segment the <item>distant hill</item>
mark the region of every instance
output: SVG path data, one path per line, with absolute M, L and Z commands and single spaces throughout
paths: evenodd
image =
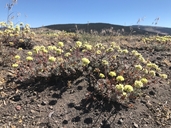
M 96 31 L 99 33 L 103 31 L 104 30 L 108 32 L 112 30 L 116 34 L 117 32 L 123 34 L 123 35 L 127 35 L 131 33 L 134 35 L 141 34 L 150 34 L 167 35 L 171 35 L 171 28 L 160 27 L 146 26 L 137 26 L 139 25 L 127 26 L 117 25 L 105 23 L 90 23 L 88 24 L 58 24 L 45 26 L 43 27 L 55 30 L 63 30 L 69 32 L 76 32 L 77 30 L 81 30 L 86 32 L 90 32 L 91 30 Z
M 171 28 L 164 27 L 152 26 L 140 26 L 142 25 L 139 26 L 135 25 L 131 27 L 136 28 L 141 28 L 139 29 L 144 30 L 149 32 L 153 32 L 165 35 L 171 35 Z

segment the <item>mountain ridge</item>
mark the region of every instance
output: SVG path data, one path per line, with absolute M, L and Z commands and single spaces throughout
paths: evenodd
M 101 30 L 111 30 L 117 32 L 121 32 L 121 33 L 126 35 L 131 33 L 132 34 L 136 35 L 137 34 L 150 34 L 167 35 L 171 35 L 171 28 L 156 26 L 152 26 L 136 25 L 126 26 L 113 24 L 107 23 L 89 23 L 85 24 L 77 23 L 71 23 L 67 24 L 54 24 L 45 26 L 43 27 L 55 30 L 63 30 L 69 32 L 76 32 L 78 30 L 82 30 L 86 32 L 91 32 L 91 30 L 99 32 L 99 33 L 103 31 Z

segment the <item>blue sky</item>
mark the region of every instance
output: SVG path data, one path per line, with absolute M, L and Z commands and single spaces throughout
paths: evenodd
M 157 26 L 170 27 L 171 29 L 171 0 L 18 0 L 17 4 L 9 11 L 14 13 L 12 15 L 16 16 L 19 12 L 20 14 L 19 18 L 15 18 L 13 22 L 21 22 L 30 24 L 31 27 L 39 27 L 43 25 L 57 24 L 74 23 L 92 23 L 101 22 L 114 24 L 125 25 L 136 25 L 139 18 L 145 19 L 139 22 L 140 25 L 153 25 L 152 23 L 156 18 L 160 17 Z M 7 17 L 7 8 L 5 8 L 6 4 L 12 0 L 0 0 L 0 21 L 6 21 Z

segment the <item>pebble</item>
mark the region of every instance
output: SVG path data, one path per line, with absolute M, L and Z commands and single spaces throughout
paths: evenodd
M 34 110 L 30 110 L 31 113 L 36 113 L 36 111 Z
M 122 124 L 124 122 L 122 118 L 121 117 L 118 121 L 118 124 Z
M 46 101 L 42 101 L 41 105 L 46 105 L 48 103 Z
M 137 123 L 136 125 L 135 121 L 133 124 L 134 128 L 138 128 L 139 127 Z
M 22 106 L 18 105 L 15 107 L 17 111 L 20 111 L 21 107 Z
M 48 106 L 50 107 L 48 108 L 52 110 L 54 108 L 52 106 Z

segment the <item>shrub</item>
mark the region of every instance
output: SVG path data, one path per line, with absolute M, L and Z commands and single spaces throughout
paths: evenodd
M 109 44 L 103 44 L 99 43 L 93 46 L 90 44 L 78 41 L 70 47 L 62 42 L 57 43 L 57 46 L 36 46 L 28 52 L 26 52 L 19 50 L 15 56 L 14 62 L 12 66 L 15 70 L 17 75 L 15 80 L 24 81 L 29 79 L 33 79 L 37 77 L 44 77 L 48 78 L 53 76 L 58 77 L 74 79 L 83 75 L 89 79 L 90 81 L 93 80 L 93 84 L 91 84 L 99 94 L 111 101 L 116 101 L 125 104 L 130 100 L 133 100 L 141 94 L 142 88 L 145 88 L 154 82 L 160 81 L 163 78 L 167 78 L 167 75 L 162 73 L 160 68 L 156 64 L 146 60 L 140 53 L 135 50 L 129 51 L 126 49 L 122 49 L 114 41 Z M 160 76 L 156 76 L 157 73 Z
M 28 24 L 24 25 L 25 24 L 21 23 L 15 26 L 14 27 L 13 22 L 11 22 L 8 24 L 4 22 L 0 22 L 0 28 L 1 26 L 0 35 L 0 43 L 1 41 L 3 45 L 14 47 L 18 48 L 21 47 L 24 49 L 30 49 L 34 46 L 31 44 L 31 40 L 34 38 L 35 34 L 34 32 L 31 32 L 30 27 Z

